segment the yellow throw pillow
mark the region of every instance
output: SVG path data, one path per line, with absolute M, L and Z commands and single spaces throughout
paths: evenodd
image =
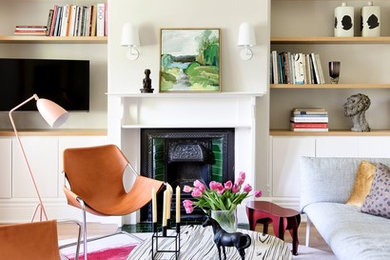
M 356 206 L 361 207 L 367 195 L 369 194 L 370 190 L 374 177 L 376 166 L 366 161 L 362 161 L 360 164 L 355 180 L 354 186 L 351 193 L 349 198 L 346 203 L 347 204 L 355 205 Z

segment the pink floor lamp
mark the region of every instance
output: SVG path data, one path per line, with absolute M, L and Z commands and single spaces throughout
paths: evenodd
M 28 160 L 23 146 L 16 129 L 14 121 L 12 117 L 12 112 L 13 112 L 24 105 L 30 101 L 34 99 L 36 103 L 38 110 L 47 123 L 52 127 L 58 127 L 64 123 L 68 117 L 68 112 L 61 107 L 55 103 L 49 100 L 45 99 L 40 99 L 35 93 L 34 95 L 15 107 L 9 111 L 9 118 L 11 122 L 14 132 L 20 147 L 24 158 L 32 181 L 37 195 L 39 200 L 39 202 L 35 209 L 34 213 L 32 217 L 33 222 L 36 215 L 39 209 L 40 222 L 42 219 L 42 213 L 47 221 L 48 219 L 47 214 L 45 209 L 38 189 L 34 178 L 33 173 Z

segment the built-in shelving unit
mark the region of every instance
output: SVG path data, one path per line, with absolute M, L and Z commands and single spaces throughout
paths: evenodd
M 271 37 L 271 44 L 386 44 L 390 43 L 390 36 L 382 37 L 342 37 L 320 36 L 306 36 L 304 37 Z
M 36 44 L 45 43 L 50 43 L 57 44 L 66 43 L 89 44 L 93 43 L 100 44 L 106 44 L 107 42 L 107 37 L 88 37 L 84 36 L 78 37 L 59 37 L 37 36 L 0 36 L 0 43 L 14 43 L 12 44 L 19 43 L 38 43 Z
M 358 133 L 347 130 L 335 130 L 327 132 L 294 132 L 289 130 L 289 121 L 291 109 L 298 107 L 324 107 L 329 113 L 329 129 L 347 129 L 351 123 L 350 119 L 344 116 L 343 105 L 349 96 L 359 93 L 367 95 L 371 100 L 371 105 L 367 113 L 367 120 L 372 128 L 381 129 L 390 128 L 389 112 L 383 108 L 383 104 L 388 104 L 389 98 L 390 81 L 386 76 L 386 72 L 383 68 L 389 65 L 386 53 L 388 53 L 390 41 L 390 32 L 388 28 L 383 26 L 381 32 L 383 36 L 377 37 L 333 37 L 333 10 L 341 3 L 332 1 L 320 0 L 293 1 L 281 0 L 271 0 L 271 51 L 298 53 L 315 53 L 320 55 L 322 68 L 325 76 L 326 83 L 329 83 L 328 68 L 328 61 L 341 61 L 340 78 L 340 84 L 270 84 L 270 136 L 390 136 L 390 130 L 377 130 L 366 133 Z M 364 4 L 360 1 L 352 2 L 347 4 L 355 7 L 355 27 L 359 25 L 358 12 Z M 379 0 L 375 4 L 382 7 L 382 10 L 390 7 L 389 1 Z M 359 35 L 359 31 L 355 29 L 355 35 Z M 383 118 L 377 113 L 383 113 Z
M 357 83 L 353 84 L 271 84 L 271 89 L 390 89 L 390 84 L 376 84 Z
M 327 132 L 295 132 L 287 130 L 271 130 L 270 133 L 271 136 L 390 136 L 390 130 L 373 130 L 369 132 L 353 132 L 349 130 L 331 130 Z

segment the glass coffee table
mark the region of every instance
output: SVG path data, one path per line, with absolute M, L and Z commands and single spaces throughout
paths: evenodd
M 188 260 L 219 260 L 218 251 L 213 240 L 214 235 L 211 227 L 204 228 L 200 225 L 190 225 L 181 227 L 180 237 L 181 247 L 179 259 Z M 245 250 L 245 259 L 289 260 L 293 258 L 289 248 L 285 242 L 273 236 L 253 231 L 243 229 L 239 229 L 238 231 L 250 235 L 252 240 L 251 246 Z M 150 233 L 149 237 L 136 247 L 129 255 L 128 260 L 148 260 L 152 259 L 152 254 L 151 250 L 152 242 L 152 234 Z M 226 247 L 226 251 L 227 259 L 232 260 L 241 260 L 241 257 L 235 247 Z M 166 250 L 172 250 L 174 247 L 174 240 L 170 239 L 160 239 L 159 244 Z M 157 259 L 175 259 L 174 255 L 170 253 L 166 253 L 163 255 L 159 255 Z M 142 237 L 145 237 L 145 232 Z

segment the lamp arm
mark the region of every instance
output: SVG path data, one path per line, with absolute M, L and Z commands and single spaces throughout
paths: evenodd
M 27 157 L 23 146 L 18 134 L 12 115 L 12 111 L 13 112 L 33 99 L 37 100 L 39 99 L 37 95 L 35 93 L 34 95 L 14 108 L 10 110 L 9 114 L 9 118 L 15 134 L 17 140 L 20 147 L 27 166 L 29 173 L 35 189 L 37 195 L 39 200 L 39 204 L 36 210 L 37 210 L 39 206 L 40 208 L 40 220 L 42 220 L 42 211 L 44 215 L 46 220 L 48 220 L 48 218 L 38 189 L 34 178 L 32 170 Z M 35 215 L 36 211 L 35 212 L 32 219 L 33 222 Z

